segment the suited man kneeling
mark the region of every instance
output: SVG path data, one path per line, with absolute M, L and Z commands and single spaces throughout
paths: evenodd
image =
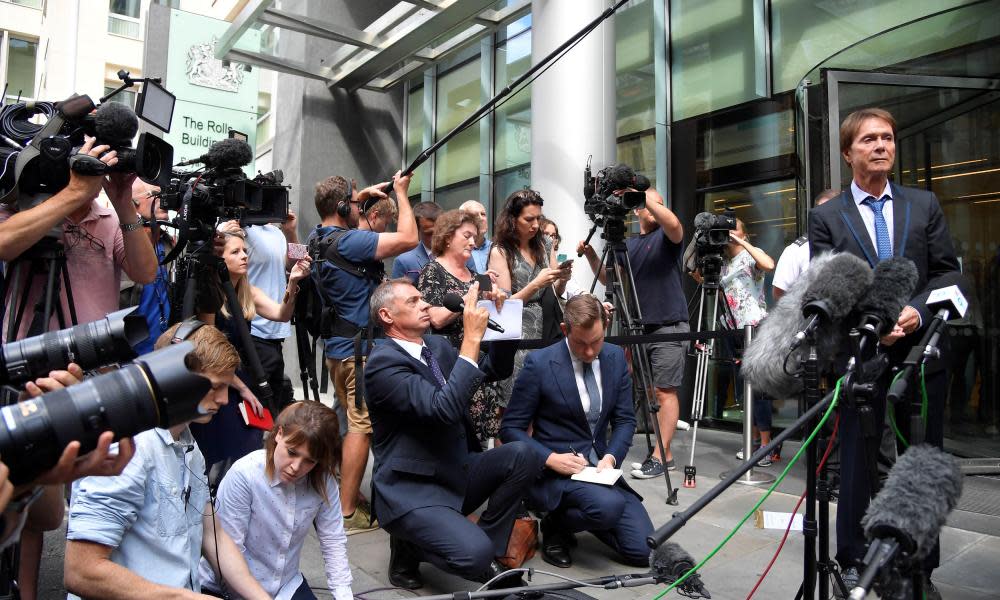
M 648 565 L 649 549 L 644 540 L 654 529 L 640 497 L 621 478 L 612 486 L 576 481 L 569 478 L 589 464 L 600 470 L 616 467 L 624 461 L 636 428 L 631 380 L 621 347 L 604 343 L 606 316 L 600 301 L 592 295 L 579 295 L 567 301 L 561 326 L 566 338 L 548 347 L 529 354 L 513 388 L 511 399 L 503 418 L 499 435 L 505 444 L 523 442 L 529 443 L 545 467 L 527 493 L 530 508 L 548 512 L 542 523 L 544 561 L 559 567 L 571 567 L 570 547 L 575 543 L 574 532 L 588 531 L 617 552 L 625 563 L 636 566 Z
M 489 312 L 476 306 L 480 287 L 474 282 L 466 295 L 463 318 L 464 338 L 459 352 L 443 336 L 425 335 L 430 324 L 428 304 L 408 279 L 394 279 L 381 284 L 370 297 L 371 319 L 383 327 L 387 340 L 377 345 L 368 358 L 364 375 L 373 430 L 373 505 L 382 527 L 391 535 L 389 581 L 398 588 L 415 589 L 423 586 L 418 566 L 421 559 L 468 579 L 484 582 L 505 570 L 494 558 L 505 555 L 513 524 L 525 492 L 543 465 L 526 443 L 517 443 L 482 452 L 469 416 L 469 403 L 479 385 L 485 380 L 503 379 L 512 373 L 516 343 L 491 343 L 489 354 L 480 360 L 480 343 L 487 326 Z M 494 587 L 524 584 L 519 577 L 509 576 L 498 581 Z M 476 524 L 465 518 L 488 500 L 487 506 Z

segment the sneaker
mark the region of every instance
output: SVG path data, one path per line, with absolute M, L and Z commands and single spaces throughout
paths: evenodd
M 344 530 L 346 535 L 351 535 L 375 530 L 379 528 L 377 520 L 373 520 L 369 508 L 363 504 L 359 504 L 351 517 L 344 517 L 343 522 Z
M 641 471 L 646 463 L 651 459 L 647 458 L 645 462 L 634 462 L 630 463 L 632 471 Z M 667 462 L 667 471 L 675 471 L 676 469 L 675 461 L 672 459 Z
M 768 467 L 772 465 L 772 455 L 763 458 L 757 462 L 756 466 L 763 467 Z M 742 449 L 735 454 L 737 458 L 742 461 L 744 460 L 744 454 Z M 760 444 L 753 446 L 753 453 L 760 449 Z
M 658 477 L 664 475 L 664 465 L 658 460 L 652 457 L 648 457 L 639 467 L 631 472 L 631 476 L 636 479 L 648 479 Z M 666 465 L 667 470 L 675 470 L 676 468 L 674 461 L 670 459 Z
M 841 600 L 846 600 L 849 596 L 852 590 L 857 586 L 860 576 L 860 574 L 857 568 L 852 566 L 846 569 L 841 572 L 841 578 L 848 593 L 845 595 L 838 585 L 834 584 L 833 589 L 834 597 Z

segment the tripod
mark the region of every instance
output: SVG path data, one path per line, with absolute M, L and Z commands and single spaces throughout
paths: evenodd
M 723 261 L 721 252 L 699 250 L 698 265 L 702 278 L 697 295 L 698 303 L 695 332 L 716 332 L 719 323 L 720 307 L 728 322 L 735 323 L 735 319 L 721 289 L 720 279 Z M 696 368 L 692 404 L 692 440 L 689 464 L 684 469 L 685 476 L 684 487 L 696 488 L 695 450 L 699 423 L 703 416 L 710 362 L 715 352 L 716 339 L 712 337 L 695 344 Z M 749 461 L 752 448 L 751 434 L 752 420 L 752 389 L 745 381 L 744 390 L 744 459 Z M 758 485 L 773 482 L 774 476 L 764 473 L 755 473 L 752 465 L 738 481 L 742 484 Z M 747 330 L 745 342 L 749 345 L 751 332 Z M 720 475 L 724 480 L 729 474 L 725 472 Z
M 643 335 L 641 310 L 636 294 L 633 273 L 624 240 L 624 222 L 608 219 L 603 221 L 604 229 L 602 236 L 606 241 L 600 261 L 605 274 L 605 300 L 615 307 L 614 315 L 620 331 L 630 336 Z M 678 505 L 677 490 L 672 485 L 666 463 L 666 456 L 657 415 L 660 407 L 656 401 L 648 355 L 640 343 L 626 345 L 632 357 L 633 389 L 641 400 L 642 415 L 647 434 L 647 443 L 651 453 L 652 447 L 648 440 L 649 423 L 652 422 L 656 443 L 663 461 L 663 474 L 667 489 L 667 504 Z M 600 224 L 599 222 L 593 225 L 587 238 L 588 242 Z M 589 290 L 593 292 L 600 277 L 599 272 Z
M 188 318 L 196 315 L 196 297 L 199 281 L 215 276 L 224 296 L 224 300 L 234 322 L 234 328 L 242 346 L 246 359 L 247 366 L 251 376 L 256 383 L 258 400 L 276 415 L 277 408 L 274 397 L 250 334 L 249 327 L 223 259 L 211 253 L 211 242 L 206 241 L 184 257 L 185 284 L 182 307 L 182 318 Z
M 77 319 L 64 246 L 61 240 L 61 231 L 54 230 L 37 242 L 10 264 L 11 268 L 4 287 L 0 287 L 0 298 L 6 298 L 9 289 L 12 302 L 7 318 L 6 339 L 13 340 L 17 338 L 28 305 L 33 282 L 40 277 L 44 277 L 44 287 L 34 306 L 32 319 L 27 332 L 28 336 L 41 334 L 48 329 L 52 316 L 56 316 L 60 329 L 77 324 Z M 65 290 L 69 320 L 68 324 L 60 297 L 60 286 Z

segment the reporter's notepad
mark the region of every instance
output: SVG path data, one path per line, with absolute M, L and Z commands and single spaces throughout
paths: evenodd
M 617 480 L 622 476 L 623 471 L 620 469 L 608 469 L 598 472 L 596 467 L 587 466 L 580 473 L 574 474 L 570 478 L 574 480 L 599 484 L 609 486 L 614 485 Z
M 504 302 L 502 311 L 498 312 L 494 302 L 487 300 L 480 300 L 477 305 L 488 310 L 492 319 L 505 329 L 503 334 L 487 329 L 483 338 L 484 341 L 505 340 L 516 340 L 522 338 L 522 323 L 523 301 L 516 299 L 509 299 Z

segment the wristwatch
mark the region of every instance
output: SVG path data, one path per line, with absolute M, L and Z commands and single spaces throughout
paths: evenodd
M 135 223 L 119 224 L 123 232 L 129 232 L 138 230 L 142 227 L 143 221 L 141 215 L 137 215 L 137 219 Z

